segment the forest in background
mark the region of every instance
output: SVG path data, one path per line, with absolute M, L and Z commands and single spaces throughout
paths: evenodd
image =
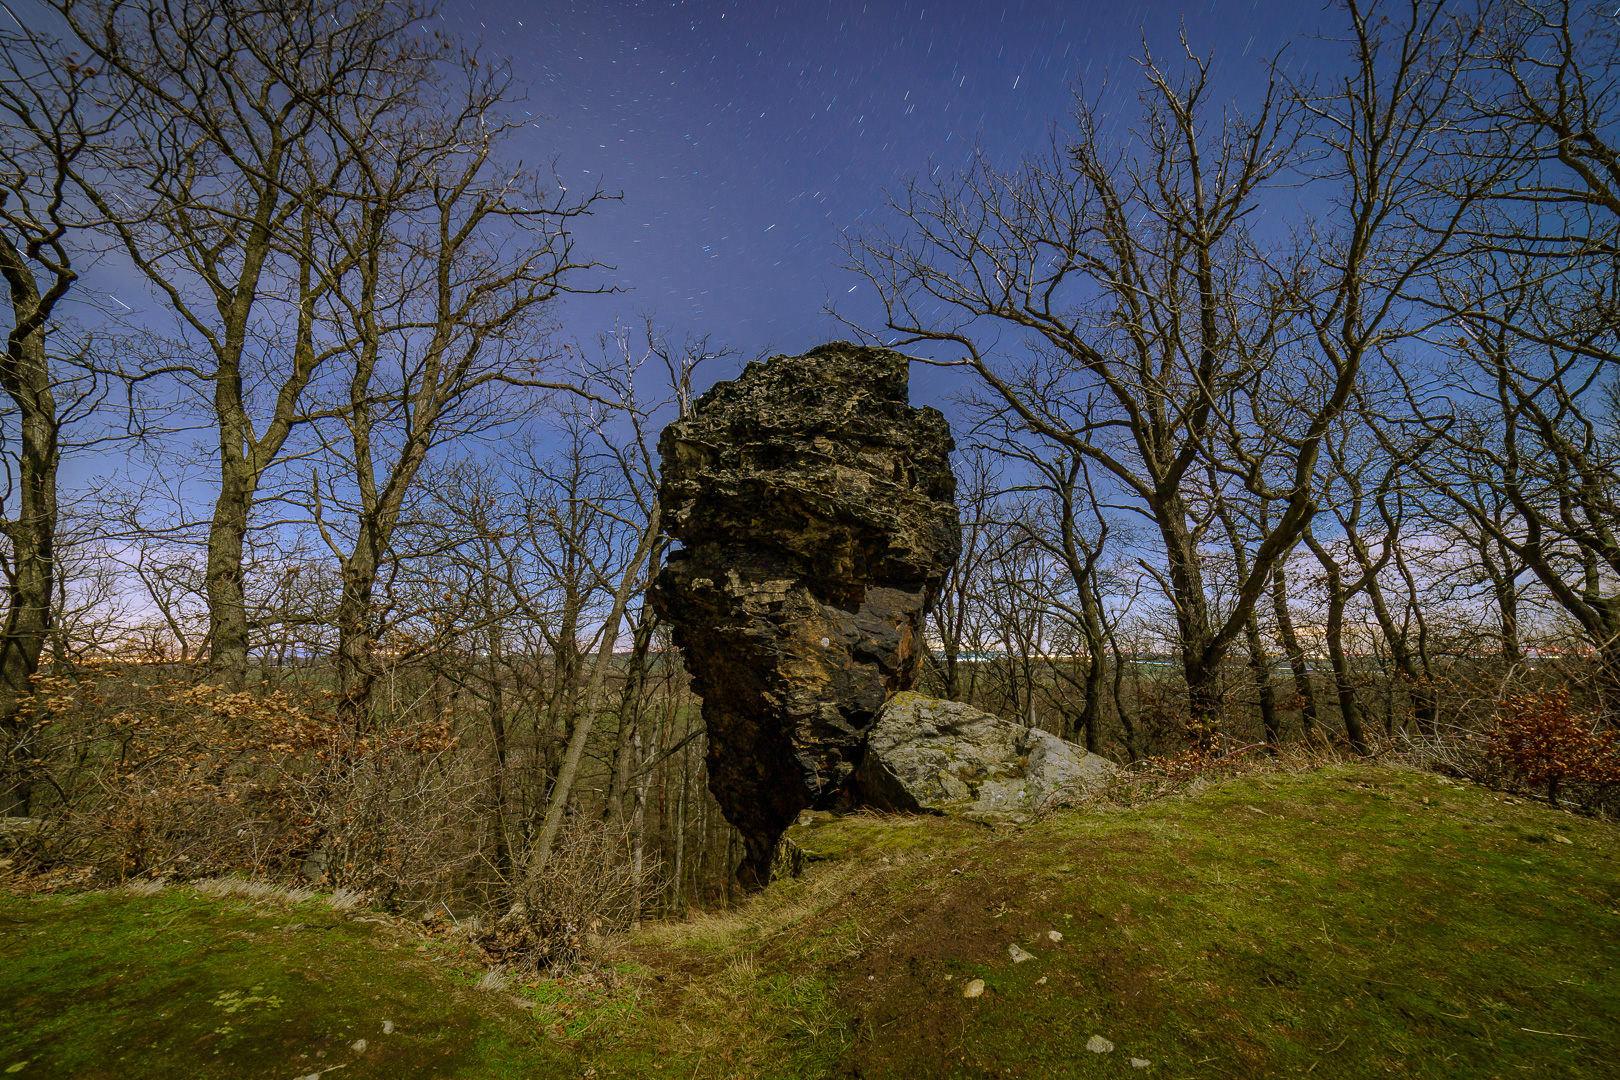
M 64 882 L 231 873 L 321 881 L 395 909 L 529 913 L 528 943 L 566 951 L 600 927 L 730 900 L 738 845 L 707 792 L 700 706 L 642 595 L 666 553 L 657 500 L 657 434 L 732 355 L 718 340 L 671 340 L 652 316 L 584 344 L 556 324 L 560 297 L 614 285 L 570 231 L 579 217 L 615 206 L 510 159 L 511 132 L 526 123 L 515 74 L 472 44 L 423 30 L 424 9 L 391 2 L 320 0 L 222 6 L 184 0 L 49 0 L 50 26 L 0 31 L 0 269 L 10 289 L 3 424 L 6 623 L 0 642 L 0 790 L 8 817 L 31 822 L 13 860 Z M 1601 7 L 1545 0 L 1339 4 L 1344 66 L 1315 80 L 1259 61 L 1259 95 L 1236 101 L 1197 52 L 1142 59 L 1129 105 L 1077 83 L 1073 112 L 1024 160 L 919 176 L 839 260 L 883 297 L 888 322 L 849 333 L 961 369 L 967 387 L 951 411 L 965 549 L 934 610 L 922 689 L 1059 733 L 1120 762 L 1209 763 L 1301 745 L 1354 756 L 1397 751 L 1449 769 L 1609 807 L 1620 766 L 1612 719 L 1620 693 L 1620 382 L 1620 143 L 1615 16 Z M 139 328 L 100 310 L 80 278 L 110 266 L 144 282 L 164 320 Z M 67 485 L 78 463 L 116 461 L 117 474 Z

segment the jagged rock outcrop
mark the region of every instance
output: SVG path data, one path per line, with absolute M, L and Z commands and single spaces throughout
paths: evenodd
M 747 852 L 738 876 L 750 887 L 766 884 L 777 839 L 803 808 L 828 807 L 845 792 L 874 716 L 891 693 L 911 687 L 924 649 L 924 616 L 961 547 L 949 455 L 954 442 L 940 412 L 908 405 L 908 358 L 891 351 L 834 342 L 801 356 L 751 363 L 735 381 L 718 384 L 696 402 L 691 415 L 666 427 L 660 442 L 662 502 L 667 530 L 685 546 L 671 555 L 650 592 L 657 612 L 670 623 L 701 697 L 709 741 L 708 782 L 721 808 L 742 835 Z
M 947 812 L 983 821 L 1015 821 L 1045 806 L 1052 795 L 1065 790 L 1077 790 L 1103 783 L 1118 770 L 1112 762 L 1049 733 L 1010 722 L 958 702 L 935 699 L 913 692 L 894 695 L 879 713 L 869 731 L 866 751 L 854 778 L 856 798 L 864 805 L 883 810 Z

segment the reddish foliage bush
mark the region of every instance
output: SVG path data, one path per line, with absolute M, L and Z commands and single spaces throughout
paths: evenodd
M 54 789 L 62 793 L 59 804 L 43 808 L 50 843 L 38 861 L 55 869 L 82 868 L 95 877 L 116 880 L 138 877 L 197 877 L 235 873 L 289 880 L 307 877 L 369 894 L 383 903 L 404 895 L 433 891 L 471 859 L 450 834 L 469 832 L 469 791 L 478 789 L 478 776 L 461 776 L 444 765 L 457 741 L 447 722 L 437 716 L 389 723 L 373 733 L 358 734 L 322 705 L 322 695 L 282 692 L 232 692 L 181 677 L 149 677 L 107 665 L 69 677 L 38 677 L 39 732 L 51 732 Z
M 1559 787 L 1566 781 L 1601 786 L 1620 784 L 1620 731 L 1598 730 L 1596 715 L 1572 712 L 1567 687 L 1548 693 L 1515 694 L 1502 701 L 1495 728 L 1487 736 L 1487 754 L 1527 784 L 1546 785 L 1549 799 L 1556 801 Z

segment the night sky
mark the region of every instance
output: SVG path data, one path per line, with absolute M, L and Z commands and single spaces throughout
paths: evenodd
M 839 238 L 881 220 L 888 190 L 923 170 L 959 167 L 974 144 L 1006 166 L 1043 144 L 1050 123 L 1065 117 L 1075 79 L 1135 94 L 1144 37 L 1156 54 L 1175 59 L 1182 25 L 1195 51 L 1215 56 L 1217 85 L 1240 103 L 1254 87 L 1263 60 L 1281 50 L 1291 65 L 1340 54 L 1320 37 L 1343 17 L 1317 4 L 1266 0 L 1101 3 L 841 0 L 831 3 L 778 3 L 767 0 L 591 0 L 541 4 L 452 0 L 442 13 L 448 28 L 510 60 L 537 118 L 522 153 L 527 164 L 555 163 L 564 184 L 624 194 L 579 228 L 580 251 L 613 267 L 598 279 L 626 290 L 616 296 L 569 301 L 564 332 L 585 340 L 615 319 L 649 312 L 678 335 L 693 332 L 732 346 L 746 359 L 773 352 L 799 352 L 849 332 L 821 313 L 828 302 L 861 325 L 882 325 L 870 288 L 837 267 Z M 914 397 L 937 398 L 949 388 L 942 377 L 917 371 Z

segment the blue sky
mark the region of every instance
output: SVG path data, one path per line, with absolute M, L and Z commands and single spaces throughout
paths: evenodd
M 780 3 L 769 0 L 594 0 L 540 5 L 491 1 L 447 4 L 445 26 L 511 62 L 537 117 L 521 153 L 530 165 L 554 165 L 565 183 L 624 195 L 579 227 L 580 251 L 612 266 L 596 279 L 624 290 L 614 296 L 575 299 L 564 310 L 567 331 L 584 339 L 617 317 L 649 312 L 678 333 L 707 334 L 749 358 L 768 352 L 799 352 L 848 333 L 821 312 L 829 300 L 862 325 L 881 322 L 869 288 L 837 267 L 839 239 L 881 221 L 888 191 L 930 168 L 954 169 L 974 145 L 1009 166 L 1045 142 L 1050 123 L 1063 120 L 1075 82 L 1134 92 L 1143 45 L 1174 59 L 1182 27 L 1196 52 L 1214 57 L 1216 82 L 1237 101 L 1255 88 L 1265 59 L 1281 51 L 1292 66 L 1339 50 L 1320 36 L 1343 16 L 1318 4 L 1252 0 L 1201 2 L 884 2 Z M 944 374 L 917 372 L 915 396 L 936 399 L 949 389 Z

